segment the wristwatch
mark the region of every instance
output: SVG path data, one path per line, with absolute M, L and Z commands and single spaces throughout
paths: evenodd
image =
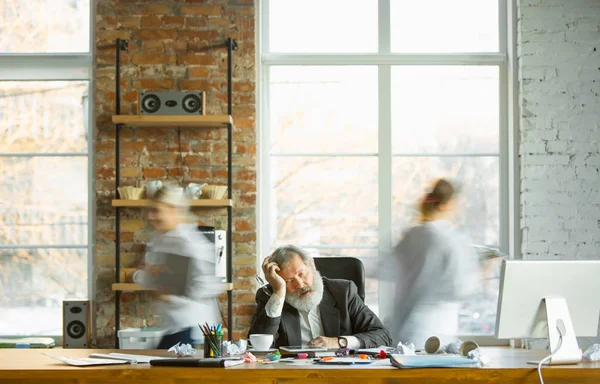
M 347 348 L 348 346 L 348 342 L 347 338 L 343 337 L 338 337 L 338 344 L 340 348 Z

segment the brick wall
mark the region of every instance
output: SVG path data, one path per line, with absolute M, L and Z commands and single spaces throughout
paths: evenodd
M 519 0 L 518 5 L 518 42 L 520 98 L 521 160 L 522 247 L 523 257 L 529 259 L 600 259 L 600 11 L 600 2 L 596 0 Z M 584 348 L 595 340 L 588 339 L 579 341 Z
M 179 90 L 203 90 L 207 92 L 207 114 L 224 114 L 227 110 L 227 53 L 224 47 L 212 47 L 230 37 L 238 40 L 239 48 L 233 55 L 233 115 L 234 121 L 233 144 L 233 218 L 234 312 L 233 337 L 238 338 L 247 331 L 252 312 L 256 253 L 255 213 L 256 193 L 255 68 L 254 6 L 252 0 L 98 0 L 96 18 L 96 72 L 95 107 L 97 131 L 96 138 L 96 245 L 94 264 L 95 293 L 91 296 L 95 302 L 95 344 L 111 347 L 114 339 L 115 293 L 111 290 L 115 268 L 115 212 L 110 202 L 115 196 L 115 129 L 110 121 L 115 109 L 115 56 L 114 39 L 129 39 L 129 52 L 122 52 L 121 81 L 121 114 L 136 114 L 138 91 Z M 179 153 L 178 128 L 125 128 L 121 132 L 121 185 L 142 186 L 150 180 L 197 182 L 227 185 L 227 133 L 225 129 L 181 128 L 181 153 Z M 141 209 L 123 209 L 121 213 L 121 251 L 122 267 L 136 267 L 142 259 L 145 243 L 150 237 L 150 228 Z M 147 293 L 123 293 L 121 297 L 121 328 L 156 324 L 156 318 L 152 315 L 151 298 Z M 196 210 L 200 223 L 226 229 L 226 209 Z
M 599 257 L 600 240 L 600 3 L 596 0 L 522 0 L 519 5 L 519 43 L 521 152 L 523 253 L 525 258 L 558 258 L 594 259 Z

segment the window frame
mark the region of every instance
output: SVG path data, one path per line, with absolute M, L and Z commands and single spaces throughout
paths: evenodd
M 257 99 L 259 138 L 258 174 L 259 194 L 257 203 L 258 245 L 258 266 L 261 258 L 269 252 L 271 245 L 269 203 L 272 199 L 270 172 L 271 157 L 283 154 L 272 153 L 270 147 L 269 107 L 270 71 L 271 66 L 298 65 L 374 65 L 378 67 L 379 122 L 378 133 L 378 164 L 379 176 L 378 207 L 379 229 L 377 247 L 379 255 L 389 254 L 394 245 L 392 226 L 392 158 L 399 155 L 392 152 L 392 131 L 391 78 L 392 66 L 411 65 L 456 65 L 497 66 L 499 71 L 499 113 L 500 211 L 500 250 L 514 258 L 520 258 L 520 218 L 518 148 L 518 105 L 516 96 L 518 87 L 516 56 L 516 0 L 498 0 L 499 36 L 499 51 L 495 53 L 417 54 L 391 53 L 390 0 L 378 0 L 378 52 L 363 54 L 315 54 L 271 53 L 269 49 L 269 0 L 262 0 L 257 7 L 256 28 L 257 33 L 256 44 L 259 55 Z M 481 345 L 509 345 L 509 340 L 498 340 L 492 335 L 487 336 L 469 335 L 469 339 L 475 340 Z M 316 155 L 308 153 L 286 153 L 285 156 Z M 319 153 L 319 156 L 340 155 L 339 153 Z M 367 154 L 346 154 L 350 156 L 364 156 Z M 460 154 L 442 154 L 446 156 L 456 156 Z
M 94 93 L 95 86 L 94 71 L 95 24 L 95 0 L 89 0 L 89 39 L 87 52 L 67 53 L 0 53 L 0 82 L 7 81 L 88 81 L 88 89 L 87 104 L 83 112 L 87 114 L 86 129 L 88 140 L 86 152 L 68 153 L 44 153 L 36 152 L 22 153 L 0 152 L 0 157 L 86 157 L 88 162 L 87 172 L 88 182 L 88 196 L 87 245 L 59 244 L 52 245 L 38 244 L 22 244 L 0 245 L 0 249 L 58 249 L 62 248 L 87 250 L 87 270 L 88 280 L 86 297 L 90 302 L 90 314 L 93 313 L 93 297 L 96 285 L 93 278 L 94 243 L 96 226 L 95 221 L 95 130 Z M 41 337 L 35 334 L 23 335 L 4 335 L 0 334 L 0 338 L 13 339 L 27 337 Z M 42 336 L 53 338 L 58 346 L 62 345 L 62 332 L 58 335 Z M 94 317 L 90 316 L 90 329 L 94 329 Z

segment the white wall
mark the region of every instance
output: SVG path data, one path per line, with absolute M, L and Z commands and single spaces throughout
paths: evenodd
M 520 97 L 521 161 L 521 216 L 523 257 L 527 259 L 600 259 L 600 14 L 600 0 L 518 0 L 518 52 Z
M 558 258 L 595 259 L 600 257 L 600 7 L 600 0 L 521 0 L 519 6 L 519 40 L 518 50 L 520 77 L 521 175 L 522 201 L 523 256 L 530 259 L 541 258 Z

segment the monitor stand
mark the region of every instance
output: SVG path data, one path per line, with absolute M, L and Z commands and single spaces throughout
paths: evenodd
M 567 304 L 565 299 L 561 297 L 545 297 L 542 301 L 542 307 L 545 307 L 546 317 L 548 330 L 549 346 L 550 352 L 552 356 L 545 364 L 551 365 L 574 364 L 581 362 L 582 357 L 582 353 L 577 341 Z M 539 361 L 528 361 L 529 364 L 539 364 Z

